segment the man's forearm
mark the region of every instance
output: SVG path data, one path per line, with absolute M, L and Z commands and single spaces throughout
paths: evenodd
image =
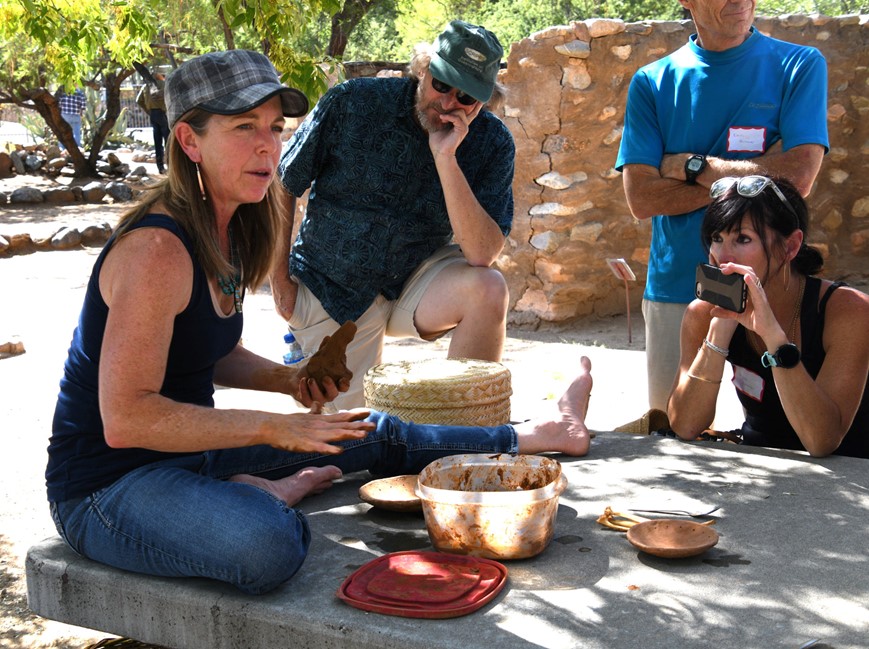
M 278 192 L 279 199 L 280 227 L 276 235 L 275 247 L 272 270 L 272 275 L 285 275 L 289 278 L 289 255 L 292 245 L 292 233 L 294 225 L 297 205 L 296 197 L 282 188 Z
M 707 205 L 709 201 L 708 188 L 701 184 L 699 178 L 697 184 L 689 185 L 682 179 L 663 177 L 657 168 L 645 165 L 626 165 L 623 170 L 623 183 L 629 209 L 634 217 L 641 220 L 662 214 L 675 215 L 688 213 Z
M 684 169 L 685 162 L 692 153 L 665 154 L 659 169 L 644 165 L 626 165 L 624 169 L 624 188 L 632 214 L 637 218 L 643 219 L 660 214 L 675 215 L 689 213 L 710 203 L 708 192 L 710 187 L 718 179 L 729 176 L 736 177 L 755 174 L 769 176 L 781 176 L 791 181 L 804 197 L 808 194 L 820 168 L 824 153 L 824 146 L 812 144 L 801 145 L 784 152 L 778 142 L 764 154 L 751 159 L 733 160 L 709 156 L 705 169 L 697 176 L 695 185 L 687 185 Z
M 460 247 L 469 264 L 476 266 L 490 266 L 500 254 L 504 244 L 505 238 L 498 225 L 480 204 L 470 187 L 454 156 L 435 156 L 435 162 L 444 192 L 445 201 L 455 240 Z
M 296 197 L 283 190 L 279 192 L 280 200 L 281 225 L 276 237 L 275 248 L 269 280 L 276 310 L 283 318 L 288 320 L 293 314 L 298 286 L 290 279 L 289 264 L 289 257 L 292 244 L 292 234 L 295 218 L 295 212 L 297 204 Z

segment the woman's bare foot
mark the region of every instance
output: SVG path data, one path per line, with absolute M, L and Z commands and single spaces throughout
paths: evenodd
M 520 454 L 534 454 L 544 452 L 560 452 L 573 456 L 581 456 L 587 454 L 590 442 L 590 434 L 585 422 L 593 380 L 591 374 L 591 361 L 584 355 L 580 361 L 581 367 L 580 372 L 574 379 L 557 403 L 558 411 L 557 416 L 551 419 L 541 419 L 533 420 L 516 425 Z
M 334 480 L 341 478 L 343 474 L 339 468 L 332 465 L 321 467 L 310 467 L 304 468 L 294 474 L 278 480 L 271 480 L 248 474 L 240 474 L 230 477 L 229 481 L 248 484 L 264 490 L 283 501 L 289 506 L 293 506 L 307 496 L 320 493 L 332 486 Z

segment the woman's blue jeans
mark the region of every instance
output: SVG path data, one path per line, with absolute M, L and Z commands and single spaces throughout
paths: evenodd
M 376 429 L 363 439 L 340 443 L 344 450 L 340 455 L 295 454 L 263 446 L 209 452 L 175 458 L 140 467 L 109 486 L 82 499 L 51 504 L 52 515 L 62 537 L 77 553 L 113 567 L 159 576 L 199 576 L 227 582 L 250 594 L 269 592 L 294 575 L 304 562 L 311 536 L 305 516 L 260 488 L 225 480 L 235 474 L 252 474 L 271 479 L 288 476 L 306 467 L 336 465 L 345 473 L 368 470 L 377 475 L 415 474 L 441 456 L 465 453 L 518 452 L 516 432 L 510 424 L 494 427 L 461 427 L 405 423 L 393 416 L 375 412 L 367 419 L 376 423 Z

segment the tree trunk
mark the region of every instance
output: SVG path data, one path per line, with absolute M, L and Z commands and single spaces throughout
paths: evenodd
M 223 31 L 224 41 L 226 45 L 226 49 L 229 50 L 235 49 L 234 35 L 229 25 L 226 20 L 222 5 L 218 0 L 214 0 L 214 5 L 217 11 L 217 14 Z
M 46 88 L 28 89 L 20 89 L 14 103 L 22 107 L 36 110 L 42 117 L 50 129 L 67 150 L 74 169 L 73 174 L 75 178 L 98 178 L 97 164 L 102 146 L 115 124 L 121 111 L 120 93 L 121 83 L 134 72 L 132 68 L 115 73 L 107 71 L 104 75 L 106 110 L 104 117 L 95 128 L 89 145 L 90 149 L 87 158 L 74 140 L 72 130 L 68 123 L 62 118 L 58 101 Z M 27 104 L 28 99 L 33 105 Z
M 51 131 L 57 136 L 58 140 L 66 149 L 73 164 L 75 177 L 97 177 L 96 166 L 90 167 L 86 158 L 74 139 L 72 129 L 68 123 L 62 118 L 58 101 L 45 87 L 34 89 L 22 89 L 20 93 L 20 101 L 16 100 L 16 104 L 23 107 L 33 109 L 40 114 Z M 28 99 L 33 105 L 26 104 Z
M 327 55 L 336 58 L 342 58 L 348 42 L 350 33 L 359 23 L 369 10 L 378 5 L 383 0 L 346 0 L 341 12 L 333 15 L 331 23 L 331 34 Z
M 81 170 L 83 175 L 96 174 L 96 167 L 103 144 L 114 127 L 121 112 L 121 104 L 120 100 L 121 86 L 124 80 L 133 74 L 134 69 L 124 69 L 117 72 L 105 72 L 103 76 L 106 109 L 105 114 L 99 125 L 94 131 L 92 139 L 90 152 L 85 165 Z M 74 163 L 74 176 L 79 177 L 79 167 Z

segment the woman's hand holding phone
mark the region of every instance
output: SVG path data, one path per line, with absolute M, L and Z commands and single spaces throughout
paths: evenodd
M 718 267 L 702 263 L 697 266 L 695 278 L 695 297 L 727 310 L 737 313 L 743 313 L 746 307 L 748 290 L 745 280 L 739 272 L 726 274 Z

